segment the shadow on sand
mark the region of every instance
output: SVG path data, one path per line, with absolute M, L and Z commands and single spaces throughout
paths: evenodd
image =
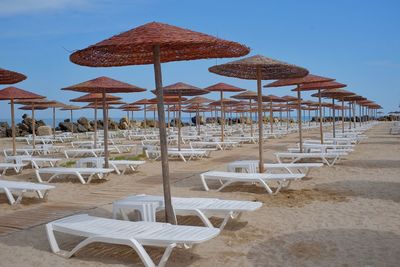
M 400 236 L 390 232 L 376 231 L 360 229 L 336 229 L 332 230 L 323 229 L 307 232 L 297 232 L 290 234 L 278 236 L 257 244 L 252 247 L 248 253 L 247 257 L 253 266 L 394 266 L 398 266 L 400 259 Z

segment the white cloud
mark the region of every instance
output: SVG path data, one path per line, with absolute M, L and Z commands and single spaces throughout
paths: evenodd
M 36 12 L 55 10 L 60 10 L 70 8 L 78 8 L 87 7 L 89 4 L 89 0 L 0 0 L 0 16 L 11 16 L 16 15 L 38 13 Z

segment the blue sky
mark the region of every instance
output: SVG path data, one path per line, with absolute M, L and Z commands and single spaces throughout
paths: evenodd
M 206 0 L 199 1 L 147 0 L 0 0 L 0 67 L 21 72 L 28 76 L 27 80 L 15 86 L 44 95 L 49 98 L 66 102 L 70 99 L 82 95 L 74 92 L 60 91 L 60 88 L 101 76 L 107 76 L 149 89 L 154 89 L 153 66 L 135 66 L 112 68 L 92 68 L 75 65 L 69 61 L 69 54 L 76 49 L 81 49 L 111 36 L 151 21 L 158 21 L 206 33 L 245 44 L 251 48 L 251 54 L 259 54 L 305 67 L 312 73 L 335 78 L 340 82 L 348 84 L 348 89 L 375 101 L 383 106 L 385 112 L 397 109 L 400 103 L 400 91 L 398 87 L 400 75 L 400 1 L 392 0 L 375 1 L 347 0 L 324 1 L 318 0 L 266 0 L 262 1 Z M 166 85 L 180 81 L 203 87 L 219 82 L 224 82 L 255 91 L 256 82 L 222 77 L 208 72 L 207 68 L 217 63 L 227 62 L 234 59 L 188 61 L 163 64 L 163 83 Z M 121 94 L 125 101 L 131 102 L 143 97 L 152 97 L 151 93 Z M 290 93 L 289 88 L 264 89 L 264 93 L 282 96 Z M 1 118 L 8 117 L 9 107 L 4 100 L 0 105 Z M 44 118 L 52 117 L 50 111 L 39 111 L 38 116 Z M 110 112 L 111 116 L 118 117 L 123 114 L 115 110 Z M 87 111 L 78 111 L 75 116 L 92 114 Z M 215 92 L 206 97 L 219 98 Z M 17 111 L 18 116 L 24 112 Z

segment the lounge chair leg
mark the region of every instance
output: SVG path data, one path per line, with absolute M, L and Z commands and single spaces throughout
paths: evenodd
M 14 197 L 11 192 L 10 192 L 8 188 L 3 188 L 4 191 L 11 206 L 12 205 L 16 203 L 16 201 Z
M 273 192 L 266 182 L 261 179 L 259 179 L 259 181 L 261 184 L 266 190 L 269 194 L 273 194 Z
M 205 214 L 198 209 L 195 209 L 194 212 L 202 221 L 205 225 L 206 226 L 210 228 L 214 228 L 214 227 L 210 221 Z
M 42 180 L 40 175 L 38 169 L 35 170 L 35 175 L 39 183 L 43 183 L 43 180 Z
M 205 191 L 209 191 L 209 188 L 206 182 L 206 180 L 203 174 L 200 175 L 203 186 Z

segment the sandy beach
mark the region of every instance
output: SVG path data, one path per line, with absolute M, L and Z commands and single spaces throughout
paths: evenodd
M 266 194 L 264 189 L 251 185 L 233 185 L 220 192 L 202 190 L 199 173 L 209 170 L 225 170 L 228 162 L 241 159 L 257 159 L 257 145 L 247 145 L 231 150 L 213 152 L 212 158 L 186 163 L 175 161 L 170 162 L 173 196 L 200 197 L 216 197 L 226 199 L 262 201 L 264 206 L 258 211 L 244 214 L 238 221 L 231 220 L 218 237 L 189 250 L 175 249 L 166 266 L 378 266 L 398 266 L 400 261 L 400 136 L 389 135 L 390 123 L 381 123 L 366 132 L 368 139 L 357 145 L 354 152 L 334 166 L 312 170 L 308 178 L 293 183 L 289 189 L 273 196 Z M 141 261 L 131 248 L 123 246 L 94 244 L 82 250 L 73 258 L 65 259 L 55 255 L 50 250 L 45 231 L 44 224 L 50 220 L 76 213 L 86 213 L 111 218 L 111 203 L 120 198 L 139 193 L 162 195 L 160 161 L 145 163 L 137 173 L 119 176 L 114 174 L 107 176 L 108 180 L 83 186 L 76 180 L 57 180 L 53 185 L 57 186 L 50 194 L 47 202 L 28 197 L 18 206 L 9 206 L 3 194 L 0 199 L 0 266 L 141 266 Z M 271 139 L 264 144 L 265 162 L 274 162 L 273 153 L 286 150 L 288 146 L 297 143 L 298 134 L 292 134 L 280 139 Z M 35 181 L 33 170 L 28 170 L 19 175 L 9 175 L 4 178 L 24 181 Z M 202 225 L 196 217 L 179 217 L 180 224 Z M 68 248 L 77 243 L 79 239 L 63 236 L 62 246 Z M 149 255 L 155 259 L 162 256 L 163 249 L 151 249 Z M 305 137 L 318 137 L 318 130 L 305 132 Z M 8 140 L 1 140 L 1 147 L 9 147 Z M 214 223 L 221 219 L 214 218 Z

